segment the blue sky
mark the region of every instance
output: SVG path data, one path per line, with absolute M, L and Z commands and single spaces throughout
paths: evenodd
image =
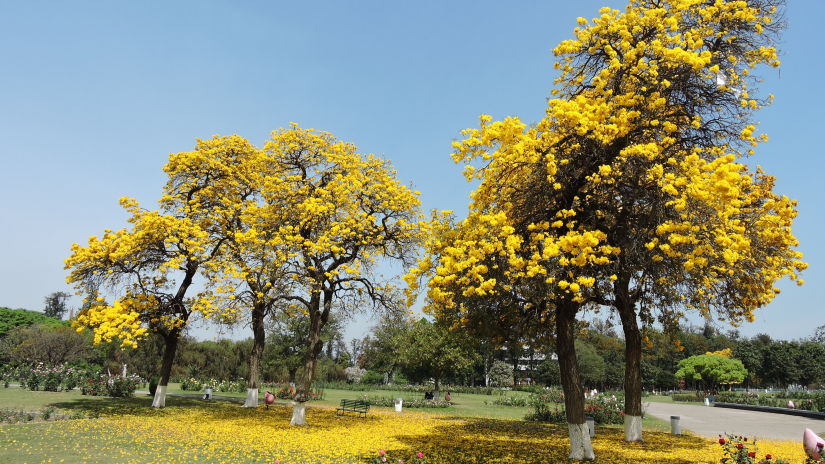
M 85 243 L 89 235 L 124 226 L 126 217 L 116 202 L 120 196 L 133 196 L 151 208 L 165 179 L 161 169 L 169 153 L 192 149 L 195 139 L 237 133 L 260 145 L 272 130 L 294 122 L 326 131 L 391 160 L 401 180 L 420 189 L 425 208 L 466 210 L 469 187 L 450 158 L 450 145 L 463 128 L 476 126 L 478 115 L 487 113 L 499 118 L 515 114 L 528 123 L 541 119 L 552 84 L 552 48 L 571 34 L 577 16 L 593 17 L 601 6 L 624 7 L 619 1 L 540 2 L 440 1 L 394 2 L 384 1 L 273 2 L 163 1 L 4 2 L 0 7 L 0 163 L 0 306 L 42 309 L 44 295 L 57 290 L 68 291 L 63 263 L 73 242 Z M 776 94 L 776 103 L 756 116 L 772 140 L 749 160 L 778 177 L 776 190 L 800 201 L 794 230 L 810 265 L 803 287 L 783 283 L 781 295 L 740 331 L 748 335 L 764 332 L 780 338 L 808 337 L 825 319 L 820 291 L 825 287 L 825 256 L 822 245 L 825 157 L 822 77 L 825 73 L 825 57 L 817 33 L 825 16 L 825 1 L 792 0 L 788 9 L 788 28 L 783 38 L 782 70 L 763 70 L 763 90 Z M 360 337 L 369 321 L 358 320 L 347 332 Z

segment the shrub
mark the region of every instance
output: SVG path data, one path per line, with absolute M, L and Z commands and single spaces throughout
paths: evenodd
M 594 398 L 585 400 L 585 415 L 593 417 L 596 424 L 622 424 L 624 421 L 624 415 L 623 410 L 624 398 L 613 395 L 609 396 L 602 394 Z M 549 395 L 531 395 L 530 400 L 530 405 L 534 410 L 524 418 L 532 421 L 562 423 L 566 423 L 566 418 L 564 405 L 557 402 L 550 402 L 546 401 Z
M 136 375 L 130 375 L 125 377 L 117 376 L 109 376 L 105 374 L 95 378 L 90 378 L 85 380 L 81 386 L 81 394 L 85 395 L 94 396 L 131 397 L 139 384 L 143 383 L 142 379 Z
M 120 376 L 111 376 L 106 383 L 107 395 L 113 397 L 129 397 L 133 396 L 134 392 L 143 381 L 138 375 L 129 375 L 124 377 Z
M 523 407 L 528 405 L 528 397 L 517 397 L 504 395 L 500 395 L 499 397 L 489 403 L 494 405 L 505 406 Z M 489 404 L 485 399 L 484 404 Z
M 185 391 L 201 391 L 205 386 L 198 380 L 194 378 L 184 378 L 181 382 L 181 389 Z
M 403 398 L 403 406 L 407 408 L 445 408 L 449 407 L 453 404 L 443 399 L 433 400 L 427 400 L 420 398 L 411 399 L 409 398 Z M 363 395 L 358 399 L 368 402 L 371 406 L 388 407 L 394 407 L 395 402 L 395 398 L 383 396 L 371 396 Z
M 674 402 L 699 402 L 703 401 L 703 398 L 699 398 L 698 393 L 677 393 L 670 396 Z
M 149 391 L 150 395 L 154 396 L 159 382 L 159 378 L 157 377 L 152 377 L 149 382 Z

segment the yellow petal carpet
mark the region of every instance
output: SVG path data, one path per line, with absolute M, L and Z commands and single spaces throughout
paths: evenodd
M 565 463 L 568 449 L 566 427 L 509 420 L 453 418 L 414 412 L 371 411 L 366 418 L 350 416 L 338 417 L 333 409 L 311 408 L 307 411 L 308 427 L 289 426 L 290 411 L 288 407 L 245 409 L 233 404 L 212 403 L 202 407 L 174 406 L 161 410 L 136 408 L 105 414 L 97 419 L 83 419 L 0 427 L 0 462 L 34 463 L 43 462 L 87 463 L 275 463 L 364 463 L 376 456 L 379 449 L 385 449 L 392 463 L 409 460 L 416 452 L 423 452 L 429 463 Z M 721 460 L 721 449 L 716 441 L 693 436 L 678 436 L 657 432 L 646 432 L 644 443 L 624 443 L 621 429 L 600 428 L 593 445 L 599 463 L 713 463 Z M 798 442 L 759 441 L 758 447 L 759 458 L 768 453 L 795 463 L 805 461 L 801 446 Z

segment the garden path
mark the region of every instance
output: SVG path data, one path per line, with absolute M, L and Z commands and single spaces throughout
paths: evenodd
M 809 428 L 818 434 L 825 431 L 825 420 L 820 420 L 782 414 L 752 411 L 670 403 L 656 403 L 652 402 L 643 404 L 646 413 L 665 420 L 669 422 L 672 415 L 679 416 L 682 429 L 706 437 L 717 438 L 720 433 L 728 433 L 747 436 L 749 439 L 753 438 L 791 440 L 802 441 L 802 436 L 805 428 Z

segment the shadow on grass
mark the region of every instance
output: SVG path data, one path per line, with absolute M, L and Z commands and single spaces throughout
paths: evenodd
M 139 396 L 128 398 L 92 397 L 82 397 L 69 401 L 53 402 L 48 405 L 62 410 L 66 410 L 94 417 L 103 416 L 137 415 L 149 413 L 153 411 L 158 412 L 163 411 L 151 407 L 152 398 L 148 396 Z M 207 407 L 209 403 L 202 400 L 191 398 L 167 397 L 166 403 L 168 407 L 193 407 L 198 408 Z
M 558 463 L 568 463 L 569 445 L 566 426 L 491 419 L 466 419 L 443 418 L 444 424 L 437 427 L 435 432 L 425 437 L 410 435 L 403 435 L 394 437 L 407 446 L 407 450 L 387 450 L 389 456 L 406 460 L 419 450 L 431 463 L 472 464 L 497 463 L 541 464 Z M 715 456 L 704 458 L 708 445 L 707 439 L 693 436 L 678 436 L 657 432 L 646 432 L 644 443 L 625 443 L 622 429 L 602 429 L 592 443 L 599 463 L 646 463 L 679 464 L 719 461 Z M 662 450 L 673 450 L 679 457 L 663 455 Z

